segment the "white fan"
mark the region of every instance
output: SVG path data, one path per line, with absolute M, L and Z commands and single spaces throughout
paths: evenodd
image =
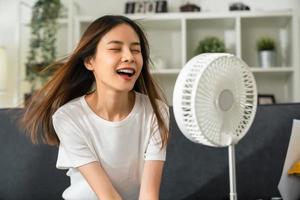
M 228 146 L 229 152 L 230 200 L 237 200 L 236 186 L 234 145 L 246 134 L 252 123 L 256 112 L 257 102 L 257 91 L 254 77 L 246 63 L 240 59 L 230 54 L 224 53 L 208 53 L 196 56 L 187 62 L 179 74 L 176 81 L 173 96 L 173 106 L 175 119 L 181 131 L 187 138 L 193 142 L 215 147 L 223 147 Z

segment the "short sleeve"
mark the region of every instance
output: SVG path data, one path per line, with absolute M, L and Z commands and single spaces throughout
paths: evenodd
M 148 143 L 145 154 L 145 160 L 161 160 L 165 161 L 166 157 L 166 146 L 161 149 L 162 139 L 160 134 L 156 116 L 154 115 L 156 114 L 152 113 L 151 122 L 149 143 Z M 159 108 L 162 115 L 162 118 L 167 127 L 168 131 L 169 129 L 169 107 L 165 104 L 161 102 L 159 102 Z
M 88 146 L 87 139 L 83 137 L 81 131 L 71 118 L 61 112 L 59 116 L 55 115 L 52 116 L 53 126 L 58 137 L 60 141 L 57 161 L 56 166 L 58 169 L 62 169 L 75 168 L 89 163 L 97 160 L 95 155 Z

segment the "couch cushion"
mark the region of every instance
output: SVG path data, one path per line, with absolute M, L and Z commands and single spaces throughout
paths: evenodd
M 15 200 L 19 199 L 26 200 L 30 200 L 41 199 L 46 200 L 61 199 L 61 195 L 64 189 L 68 186 L 69 182 L 65 171 L 57 170 L 55 167 L 57 155 L 57 147 L 52 147 L 45 145 L 32 145 L 29 139 L 18 127 L 18 117 L 21 111 L 20 109 L 0 109 L 0 165 L 0 199 L 7 200 Z
M 300 119 L 300 104 L 281 104 L 279 105 L 272 105 L 258 106 L 257 113 L 253 124 L 246 136 L 236 145 L 236 155 L 237 191 L 239 199 L 259 199 L 257 198 L 269 199 L 273 196 L 280 196 L 277 187 L 282 171 L 291 131 L 293 119 Z M 168 147 L 166 162 L 162 181 L 161 196 L 161 200 L 174 199 L 228 199 L 229 189 L 228 152 L 227 148 L 217 148 L 209 147 L 191 142 L 182 135 L 174 119 L 172 114 L 170 127 L 171 137 Z

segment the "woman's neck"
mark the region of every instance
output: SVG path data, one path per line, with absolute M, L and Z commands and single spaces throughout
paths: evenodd
M 135 95 L 134 91 L 126 92 L 113 92 L 111 91 L 101 92 L 96 91 L 86 96 L 86 100 L 89 105 L 94 112 L 99 116 L 104 119 L 110 121 L 119 121 L 125 118 L 126 118 L 131 111 L 134 105 L 135 101 Z

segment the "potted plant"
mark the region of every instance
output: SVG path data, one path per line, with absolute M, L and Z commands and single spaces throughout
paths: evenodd
M 221 53 L 225 52 L 225 46 L 224 42 L 220 39 L 216 37 L 212 36 L 208 37 L 207 37 L 199 42 L 197 47 L 194 52 L 195 56 L 196 55 L 204 53 Z
M 30 26 L 31 30 L 29 52 L 27 58 L 26 65 L 26 80 L 31 83 L 31 93 L 35 91 L 39 85 L 44 83 L 52 73 L 51 71 L 47 70 L 43 70 L 54 61 L 56 57 L 56 47 L 55 45 L 58 26 L 57 20 L 59 16 L 60 12 L 62 6 L 60 0 L 38 0 L 34 5 L 32 9 L 32 16 Z
M 275 41 L 273 38 L 266 36 L 267 37 L 263 37 L 257 40 L 257 46 L 259 61 L 259 65 L 264 68 L 270 67 L 271 66 L 275 66 L 275 61 L 276 57 L 275 52 Z

